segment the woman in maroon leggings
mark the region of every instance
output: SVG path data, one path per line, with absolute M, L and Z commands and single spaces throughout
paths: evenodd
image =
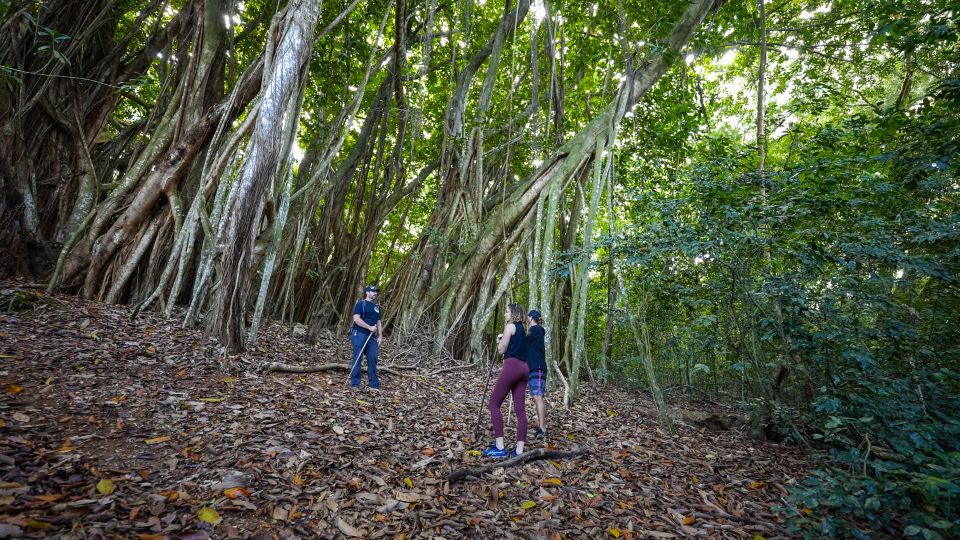
M 504 427 L 502 414 L 500 408 L 508 393 L 512 393 L 514 410 L 517 417 L 517 445 L 515 450 L 510 452 L 511 457 L 523 453 L 527 424 L 525 407 L 525 395 L 530 373 L 526 361 L 527 340 L 523 323 L 525 316 L 524 308 L 517 304 L 509 304 L 506 313 L 506 324 L 503 332 L 498 338 L 497 350 L 504 355 L 504 365 L 492 392 L 489 407 L 496 439 L 489 449 L 483 451 L 483 455 L 493 458 L 505 458 L 508 454 L 504 445 Z

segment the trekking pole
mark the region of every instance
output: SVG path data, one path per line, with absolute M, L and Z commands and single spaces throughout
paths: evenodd
M 494 362 L 492 358 L 491 358 L 488 364 L 488 371 L 484 388 L 479 405 L 477 417 L 473 430 L 473 438 L 475 442 L 478 438 L 478 430 L 480 425 L 483 409 L 483 405 L 486 400 L 490 381 L 491 380 Z
M 368 335 L 368 336 L 363 345 L 358 352 L 356 357 L 353 362 L 350 370 L 349 375 L 352 379 L 352 371 L 356 366 L 366 347 L 369 341 L 373 334 L 372 330 Z

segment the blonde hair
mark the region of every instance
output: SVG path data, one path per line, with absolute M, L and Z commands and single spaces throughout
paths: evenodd
M 524 308 L 518 304 L 512 303 L 507 305 L 508 317 L 508 322 L 515 322 L 524 323 L 526 318 L 526 314 Z

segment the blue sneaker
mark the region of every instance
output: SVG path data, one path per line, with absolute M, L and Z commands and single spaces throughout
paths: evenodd
M 521 454 L 518 454 L 515 448 L 513 449 L 512 449 L 507 453 L 507 457 L 512 459 L 520 455 Z
M 506 449 L 498 449 L 494 443 L 487 449 L 482 451 L 482 455 L 489 458 L 497 458 L 499 459 L 507 457 L 507 453 Z

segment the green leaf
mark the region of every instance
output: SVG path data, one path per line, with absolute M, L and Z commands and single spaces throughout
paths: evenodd
M 216 510 L 208 507 L 203 507 L 197 514 L 198 518 L 202 521 L 213 525 L 217 525 L 223 520 Z
M 108 495 L 114 492 L 115 488 L 115 484 L 109 479 L 101 479 L 96 486 L 97 491 L 102 494 Z

